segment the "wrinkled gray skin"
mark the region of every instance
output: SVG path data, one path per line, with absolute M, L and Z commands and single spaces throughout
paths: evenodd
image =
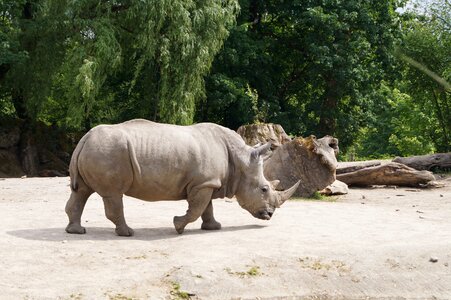
M 270 143 L 255 149 L 246 145 L 240 136 L 233 131 L 215 124 L 206 123 L 189 126 L 180 126 L 156 123 L 145 120 L 133 120 L 116 125 L 100 125 L 89 131 L 79 142 L 73 154 L 70 165 L 70 172 L 72 193 L 66 205 L 66 212 L 69 218 L 66 232 L 82 234 L 86 232 L 80 223 L 82 212 L 88 197 L 95 191 L 103 198 L 106 217 L 116 225 L 116 233 L 121 236 L 133 236 L 133 230 L 127 225 L 124 217 L 122 196 L 126 195 L 148 201 L 188 199 L 188 210 L 184 216 L 175 216 L 173 222 L 177 232 L 182 233 L 186 225 L 202 216 L 202 229 L 209 230 L 221 229 L 221 224 L 215 220 L 213 213 L 212 199 L 236 196 L 239 204 L 257 218 L 269 220 L 275 209 L 293 194 L 299 183 L 284 192 L 275 191 L 273 183 L 268 182 L 263 175 L 263 160 L 261 156 L 269 150 Z

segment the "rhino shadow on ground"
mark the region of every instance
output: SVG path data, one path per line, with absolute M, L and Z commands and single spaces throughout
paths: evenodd
M 86 240 L 98 241 L 115 240 L 125 240 L 123 241 L 136 240 L 148 241 L 159 240 L 177 238 L 189 235 L 208 234 L 221 234 L 221 232 L 229 232 L 245 230 L 253 230 L 268 227 L 264 225 L 251 224 L 253 225 L 227 226 L 218 231 L 207 231 L 199 229 L 187 229 L 182 235 L 178 234 L 173 227 L 147 228 L 138 228 L 134 229 L 135 235 L 131 237 L 125 237 L 117 236 L 114 231 L 114 228 L 106 227 L 86 227 L 87 233 L 85 234 L 69 234 L 65 232 L 64 228 L 46 228 L 24 229 L 5 232 L 8 234 L 22 239 L 31 240 L 55 242 Z

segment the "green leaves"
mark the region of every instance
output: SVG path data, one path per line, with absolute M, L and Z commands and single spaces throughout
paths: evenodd
M 341 149 L 353 146 L 362 155 L 409 154 L 433 151 L 450 151 L 450 94 L 446 82 L 451 82 L 449 1 L 436 0 L 422 13 L 417 10 L 398 15 L 395 9 L 405 1 L 323 0 L 295 1 L 269 0 L 240 0 L 241 12 L 238 16 L 238 0 L 209 1 L 179 0 L 104 1 L 92 0 L 5 0 L 0 3 L 0 116 L 16 114 L 20 118 L 87 130 L 98 123 L 111 123 L 139 117 L 168 123 L 187 124 L 199 121 L 212 121 L 235 129 L 244 123 L 261 122 L 279 123 L 292 135 L 334 135 L 340 139 Z M 396 60 L 393 49 L 397 44 L 405 60 Z
M 418 13 L 406 15 L 403 25 L 403 40 L 399 47 L 400 57 L 404 63 L 403 83 L 402 87 L 404 91 L 411 94 L 413 103 L 423 106 L 423 111 L 432 119 L 426 131 L 438 152 L 451 152 L 451 91 L 449 87 L 451 79 L 451 66 L 450 55 L 451 43 L 450 10 L 451 6 L 447 1 L 435 0 L 430 6 L 426 7 L 424 14 Z
M 350 1 L 242 1 L 242 14 L 239 18 L 242 23 L 235 28 L 215 62 L 211 76 L 223 75 L 237 82 L 244 82 L 257 91 L 258 95 L 257 111 L 267 110 L 266 121 L 280 123 L 290 134 L 301 135 L 315 134 L 320 136 L 328 134 L 337 136 L 345 147 L 353 142 L 358 134 L 358 128 L 364 124 L 367 104 L 374 89 L 378 87 L 386 72 L 392 72 L 392 56 L 391 51 L 397 28 L 397 17 L 394 11 L 396 4 L 392 1 L 373 2 L 356 0 Z M 217 86 L 207 85 L 207 105 L 219 102 L 213 97 L 227 99 L 227 94 L 219 94 Z M 226 110 L 228 115 L 232 114 L 232 108 L 223 105 L 222 110 Z M 235 124 L 224 121 L 224 125 L 235 128 Z M 251 122 L 255 117 L 247 119 Z
M 17 5 L 7 2 L 2 7 L 3 18 L 0 25 L 8 30 L 1 31 L 0 38 L 7 41 L 0 44 L 0 67 L 11 66 L 6 72 L 11 81 L 6 93 L 17 90 L 30 118 L 36 118 L 45 101 L 52 101 L 60 104 L 62 110 L 67 109 L 67 125 L 79 127 L 83 122 L 86 128 L 104 120 L 100 118 L 108 108 L 96 104 L 126 101 L 115 97 L 148 97 L 145 105 L 153 105 L 146 110 L 153 112 L 145 117 L 171 123 L 192 124 L 196 104 L 204 95 L 203 77 L 210 68 L 214 55 L 219 51 L 238 10 L 237 0 L 215 1 L 97 1 L 93 0 L 73 1 L 46 0 L 42 1 L 24 1 Z M 33 92 L 39 89 L 39 96 Z M 24 12 L 30 13 L 25 19 Z

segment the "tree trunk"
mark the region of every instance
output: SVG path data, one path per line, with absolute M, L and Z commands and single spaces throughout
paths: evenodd
M 35 140 L 33 137 L 33 133 L 32 129 L 27 126 L 24 126 L 21 138 L 20 149 L 20 156 L 22 164 L 22 168 L 27 176 L 37 176 L 39 167 L 39 159 L 38 152 Z
M 444 170 L 451 168 L 451 153 L 436 153 L 438 154 L 424 155 L 420 156 L 404 157 L 398 157 L 393 160 L 393 162 L 401 163 L 417 170 L 432 170 L 438 168 Z
M 351 186 L 391 185 L 416 187 L 434 180 L 435 178 L 431 172 L 427 171 L 419 171 L 399 163 L 392 162 L 392 163 L 379 166 L 366 168 L 348 173 L 337 175 L 337 179 Z
M 337 175 L 340 174 L 348 173 L 363 169 L 365 168 L 377 166 L 381 165 L 381 162 L 354 162 L 352 163 L 339 163 L 336 173 Z M 345 166 L 342 165 L 346 164 L 345 165 Z
M 260 23 L 261 19 L 260 6 L 261 1 L 255 0 L 251 0 L 249 4 L 249 21 L 252 25 L 256 25 Z M 253 30 L 253 27 L 251 27 L 251 30 Z
M 326 97 L 322 105 L 320 118 L 319 125 L 319 131 L 321 135 L 334 135 L 336 130 L 336 112 L 338 103 L 338 97 L 336 92 L 337 88 L 337 83 L 335 79 L 327 79 L 326 84 Z
M 19 119 L 26 120 L 28 117 L 28 115 L 26 107 L 26 103 L 25 98 L 22 92 L 16 89 L 13 89 L 11 93 L 11 97 L 14 108 L 15 108 L 16 114 Z
M 448 127 L 449 121 L 444 118 L 441 106 L 439 102 L 440 96 L 440 92 L 439 92 L 435 90 L 433 92 L 433 96 L 434 102 L 436 109 L 436 114 L 440 125 L 443 132 L 443 136 L 445 151 L 448 151 L 450 146 L 449 147 L 450 143 L 448 133 Z

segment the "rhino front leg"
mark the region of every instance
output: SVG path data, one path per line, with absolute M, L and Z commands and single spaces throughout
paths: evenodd
M 211 188 L 206 188 L 198 190 L 191 192 L 188 196 L 188 210 L 184 216 L 175 216 L 173 220 L 174 225 L 176 230 L 179 234 L 183 233 L 185 226 L 189 223 L 196 221 L 203 213 L 209 204 L 211 200 L 211 198 L 213 191 Z
M 133 236 L 134 232 L 126 223 L 124 215 L 123 206 L 123 202 L 122 195 L 119 196 L 103 197 L 105 212 L 106 217 L 116 225 L 116 229 L 115 230 L 117 235 L 122 236 Z
M 213 208 L 212 201 L 211 199 L 207 207 L 204 212 L 203 212 L 201 217 L 202 217 L 203 222 L 201 226 L 201 229 L 206 230 L 217 230 L 221 229 L 221 224 L 215 220 L 213 212 Z

